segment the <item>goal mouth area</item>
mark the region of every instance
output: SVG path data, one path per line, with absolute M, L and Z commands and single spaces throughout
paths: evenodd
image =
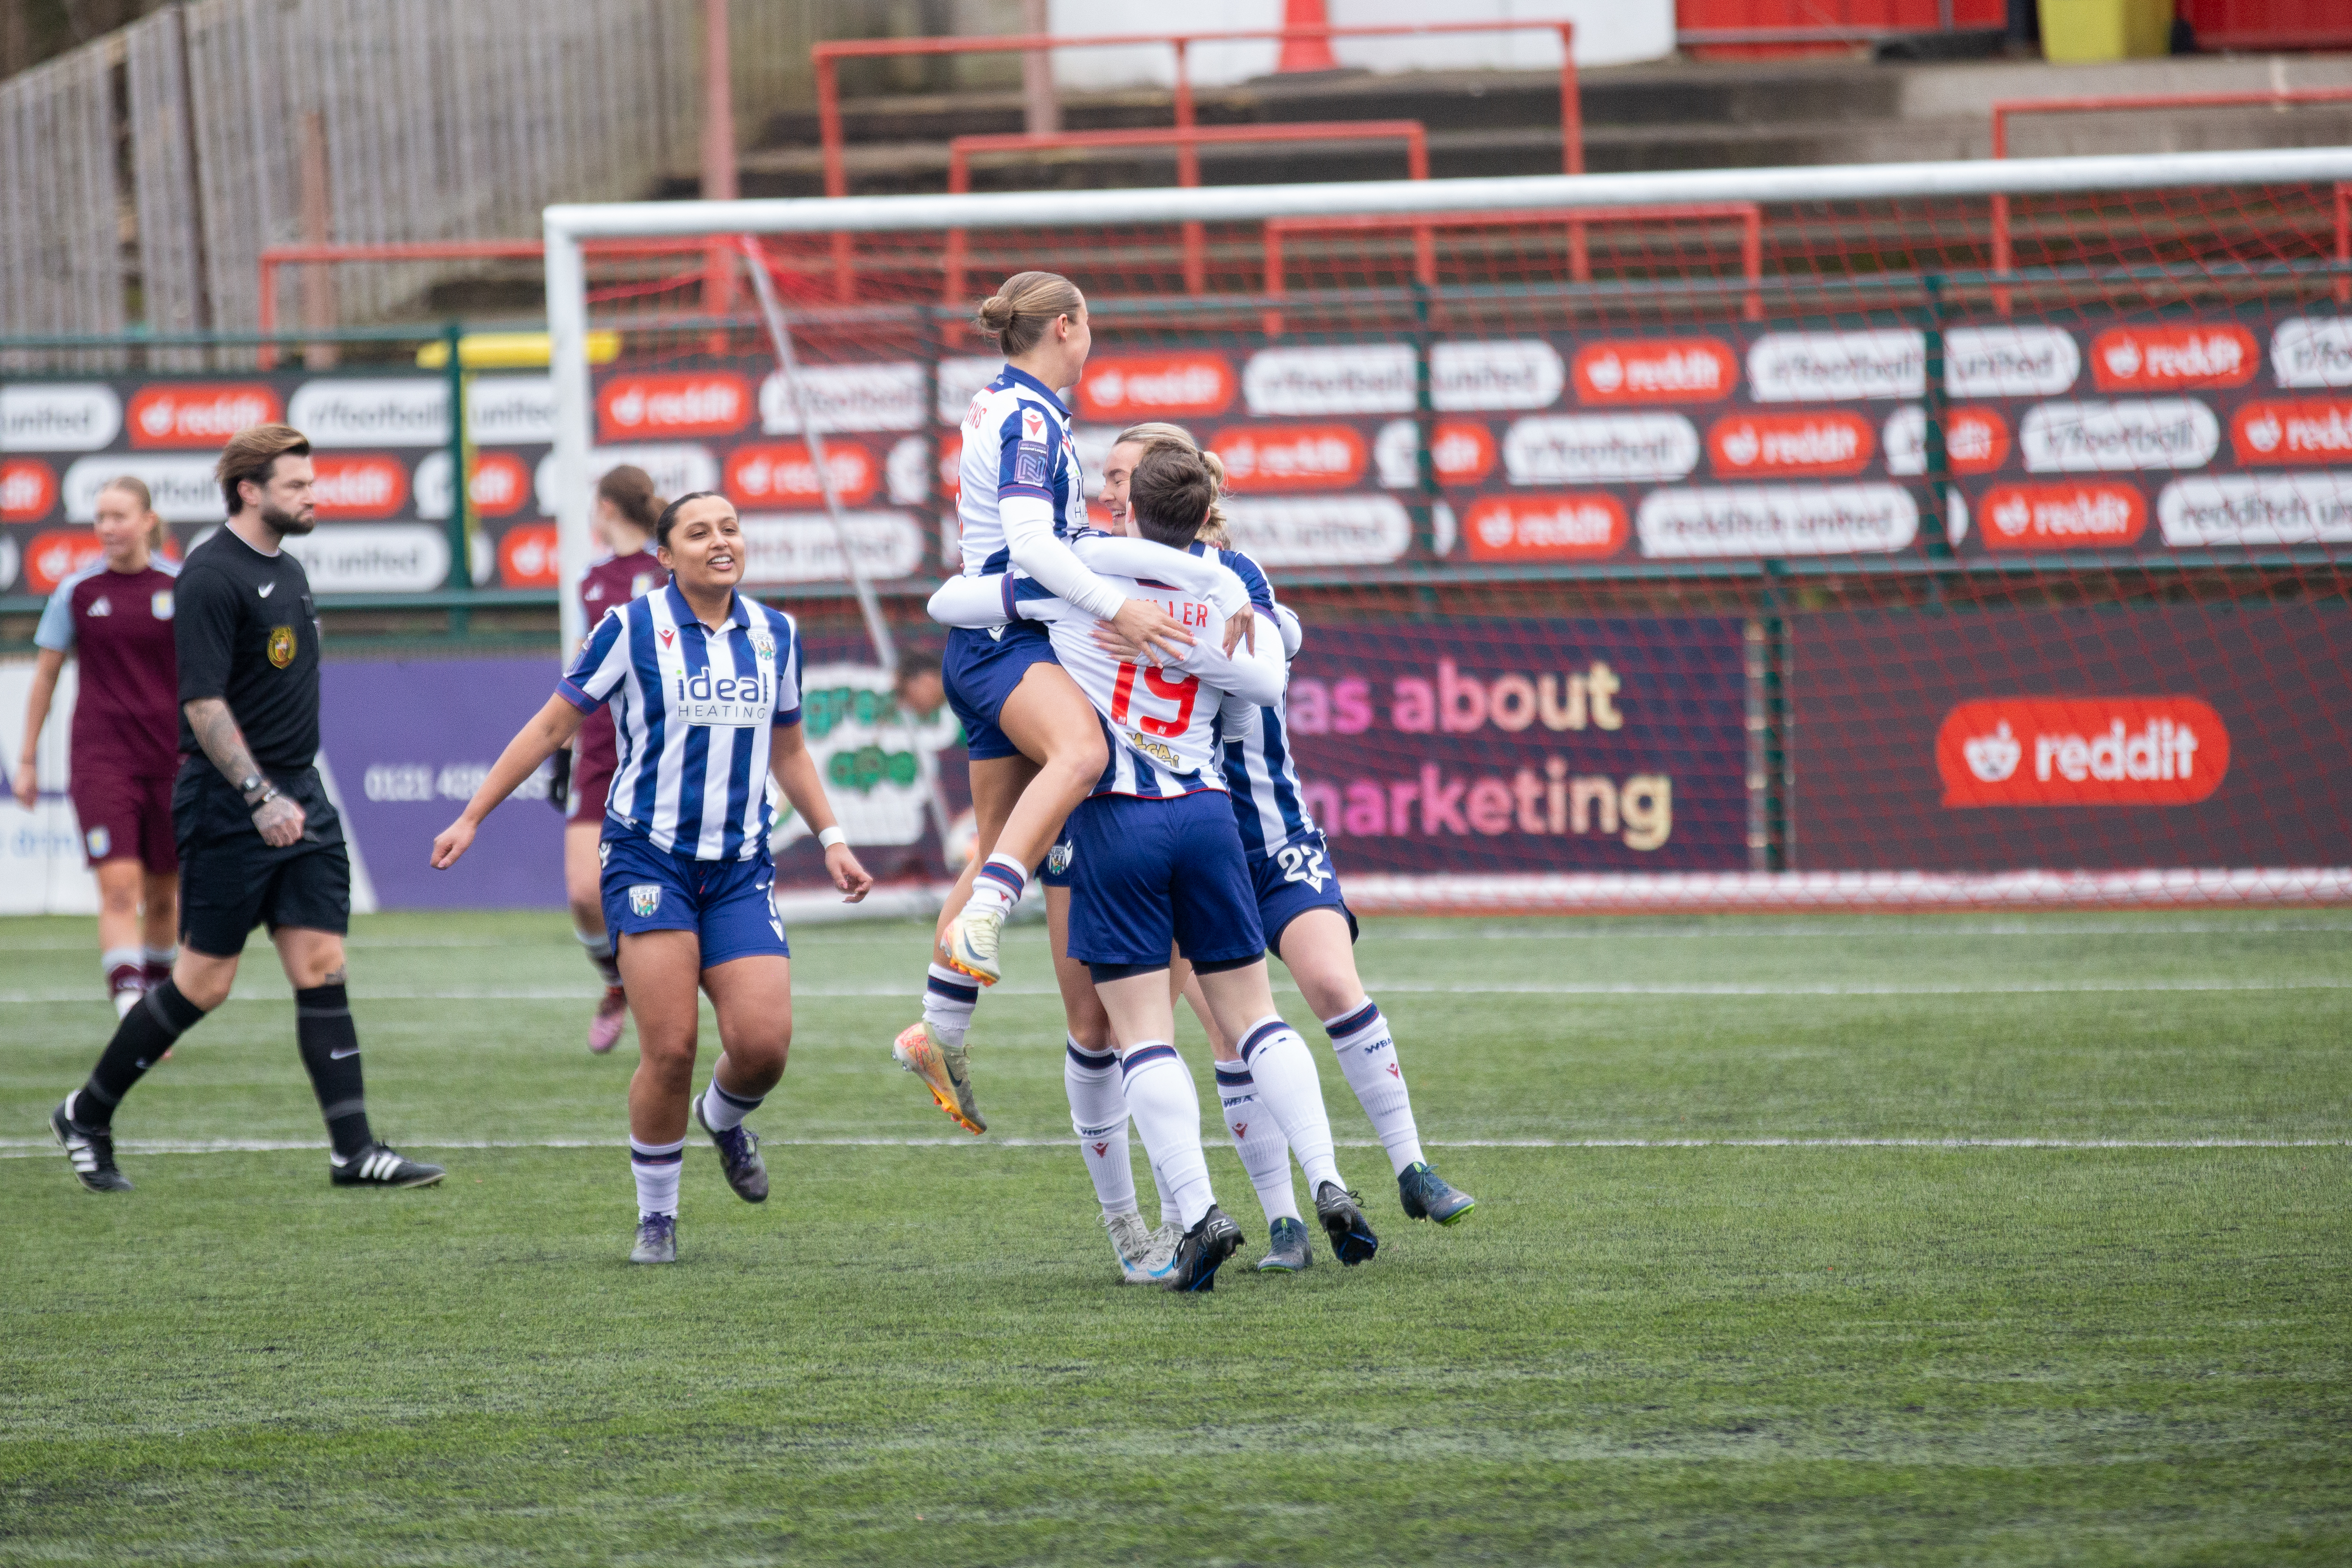
M 1495 914 L 2270 907 L 2352 903 L 2352 859 L 2323 762 L 2351 681 L 2352 395 L 2329 426 L 2329 389 L 2352 383 L 2352 147 L 2305 150 L 1468 180 L 562 206 L 546 211 L 559 545 L 567 583 L 586 560 L 590 453 L 610 443 L 585 361 L 584 244 L 755 237 L 819 376 L 885 361 L 909 368 L 907 423 L 844 403 L 824 440 L 867 498 L 855 547 L 900 620 L 953 553 L 950 454 L 962 382 L 987 356 L 944 293 L 956 267 L 974 284 L 1035 265 L 1071 274 L 1097 306 L 1096 360 L 1073 399 L 1081 442 L 1149 418 L 1185 423 L 1225 459 L 1246 544 L 1310 624 L 1297 673 L 1337 715 L 1345 682 L 1365 685 L 1369 729 L 1302 733 L 1307 793 L 1360 912 Z M 1549 678 L 1560 690 L 1596 657 L 1656 706 L 1712 658 L 1720 722 L 1628 742 L 1591 730 L 1452 722 Z M 681 323 L 635 368 L 688 378 L 736 354 L 709 324 Z M 2226 721 L 2192 787 L 2171 776 L 2173 736 L 2209 711 Z M 1457 709 L 1400 722 L 1396 692 L 1416 684 Z M 837 592 L 805 575 L 776 587 L 818 616 Z M 2009 702 L 2120 705 L 2050 710 L 2040 732 Z

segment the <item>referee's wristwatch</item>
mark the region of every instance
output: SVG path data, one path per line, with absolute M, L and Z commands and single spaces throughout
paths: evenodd
M 278 797 L 278 792 L 266 775 L 257 772 L 238 783 L 237 789 L 249 809 L 257 811 L 269 801 Z

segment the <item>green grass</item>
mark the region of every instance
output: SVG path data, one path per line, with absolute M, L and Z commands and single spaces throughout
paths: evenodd
M 634 1052 L 594 1060 L 579 1045 L 591 980 L 560 917 L 383 917 L 360 922 L 351 964 L 378 1129 L 451 1169 L 435 1191 L 358 1194 L 329 1189 L 283 981 L 259 943 L 238 994 L 144 1083 L 118 1121 L 135 1194 L 100 1200 L 73 1186 L 41 1123 L 110 1031 L 88 921 L 0 923 L 0 1563 L 2337 1563 L 2352 1558 L 2352 920 L 2339 913 L 1370 924 L 1360 957 L 1398 1035 L 1433 1162 L 1482 1202 L 1454 1231 L 1407 1223 L 1354 1101 L 1326 1059 L 1326 1100 L 1384 1247 L 1370 1267 L 1273 1279 L 1230 1268 L 1213 1297 L 1187 1300 L 1118 1287 L 1061 1102 L 1059 1024 L 1034 927 L 982 1014 L 975 1068 L 991 1138 L 958 1134 L 885 1058 L 924 939 L 906 925 L 799 932 L 797 1038 L 786 1083 L 761 1113 L 777 1195 L 758 1208 L 730 1196 L 706 1148 L 688 1154 L 678 1268 L 632 1269 L 621 1098 Z M 1255 1244 L 1265 1226 L 1220 1136 L 1210 1168 Z

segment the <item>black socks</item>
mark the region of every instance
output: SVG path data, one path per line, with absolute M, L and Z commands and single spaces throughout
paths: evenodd
M 358 1040 L 344 984 L 333 984 L 295 991 L 299 1050 L 313 1086 L 337 1159 L 348 1159 L 373 1142 L 366 1115 Z
M 85 1085 L 73 1099 L 68 1114 L 77 1124 L 93 1130 L 109 1129 L 116 1104 L 182 1035 L 205 1015 L 182 994 L 173 980 L 165 979 L 125 1014 Z

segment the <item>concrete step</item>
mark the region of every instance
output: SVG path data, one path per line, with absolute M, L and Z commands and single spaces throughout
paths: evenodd
M 2258 58 L 2204 57 L 2080 68 L 2000 61 L 1905 65 L 1863 61 L 1682 62 L 1589 70 L 1580 79 L 1587 167 L 1595 173 L 1970 158 L 1990 154 L 1990 108 L 1996 100 L 2129 93 L 2263 91 L 2295 87 L 2352 87 L 2352 54 Z M 1202 124 L 1287 123 L 1318 119 L 1411 119 L 1428 126 L 1433 177 L 1559 171 L 1559 76 L 1550 71 L 1436 71 L 1388 77 L 1356 71 L 1277 77 L 1195 94 Z M 2352 105 L 2039 116 L 2015 122 L 2012 156 L 2352 143 Z M 845 158 L 853 191 L 876 194 L 943 189 L 950 135 L 1021 131 L 1024 101 L 1016 92 L 961 92 L 862 98 L 845 104 Z M 1405 172 L 1402 149 L 1374 142 L 1203 148 L 1202 178 L 1208 184 L 1395 178 Z M 974 164 L 975 190 L 1149 186 L 1174 182 L 1173 149 L 1063 151 L 1032 159 L 991 158 Z M 779 115 L 740 164 L 745 195 L 808 195 L 824 190 L 814 115 Z M 1172 97 L 1162 89 L 1066 95 L 1061 107 L 1069 130 L 1163 127 L 1172 123 Z M 694 180 L 681 174 L 664 194 L 693 195 Z

